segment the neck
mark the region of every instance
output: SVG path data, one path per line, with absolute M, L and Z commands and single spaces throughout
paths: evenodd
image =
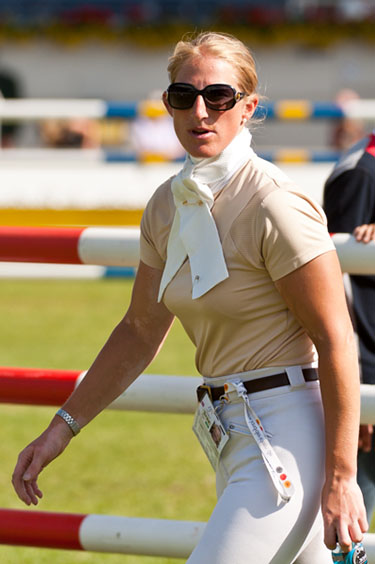
M 223 158 L 228 155 L 234 151 L 243 147 L 250 147 L 252 138 L 252 136 L 248 128 L 243 127 L 239 132 L 225 148 L 221 152 L 216 155 L 212 157 L 195 157 L 189 154 L 187 156 L 194 165 L 204 164 L 208 164 L 213 163 Z
M 229 180 L 251 157 L 253 153 L 251 146 L 251 135 L 248 129 L 244 127 L 222 152 L 213 157 L 205 158 L 196 158 L 190 155 L 187 156 L 186 163 L 190 170 L 191 177 L 196 179 L 208 185 L 214 193 L 218 192 Z

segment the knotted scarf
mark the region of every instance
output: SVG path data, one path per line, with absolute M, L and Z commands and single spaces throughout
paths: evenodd
M 160 285 L 158 300 L 160 302 L 167 286 L 180 268 L 187 256 L 189 260 L 192 280 L 192 300 L 200 297 L 229 276 L 216 224 L 211 212 L 214 201 L 214 194 L 221 189 L 240 168 L 249 160 L 253 153 L 250 146 L 251 140 L 251 135 L 247 127 L 243 129 L 220 154 L 214 157 L 197 159 L 187 154 L 183 168 L 172 181 L 171 188 L 173 194 L 176 210 L 167 245 L 167 258 Z

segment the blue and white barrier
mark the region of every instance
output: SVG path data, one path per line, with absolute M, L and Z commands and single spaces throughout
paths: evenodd
M 139 115 L 155 117 L 165 114 L 165 110 L 161 101 L 146 100 L 138 103 L 130 101 L 108 101 L 96 99 L 3 99 L 0 102 L 0 120 L 24 121 L 54 118 L 58 119 L 73 118 L 90 118 L 94 119 L 107 118 L 114 118 L 133 119 Z M 262 101 L 255 113 L 256 118 L 287 120 L 336 119 L 344 117 L 359 119 L 375 119 L 375 100 L 358 99 L 347 102 L 343 105 L 339 105 L 332 102 L 300 100 L 283 100 L 276 102 Z
M 27 161 L 40 162 L 64 162 L 68 161 L 88 163 L 136 163 L 140 161 L 152 163 L 160 162 L 183 163 L 185 156 L 171 159 L 161 154 L 156 154 L 142 155 L 142 159 L 133 152 L 121 150 L 91 149 L 56 149 L 52 148 L 42 149 L 15 149 L 4 149 L 0 151 L 0 162 L 23 162 Z M 271 162 L 278 163 L 334 163 L 340 158 L 340 152 L 331 150 L 319 150 L 285 148 L 257 152 L 260 157 Z

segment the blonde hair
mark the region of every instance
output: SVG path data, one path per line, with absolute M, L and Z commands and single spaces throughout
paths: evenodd
M 195 36 L 178 42 L 171 57 L 167 68 L 169 76 L 171 82 L 174 82 L 181 67 L 190 59 L 196 56 L 204 56 L 211 55 L 228 62 L 234 67 L 238 78 L 240 89 L 249 95 L 253 94 L 256 90 L 258 83 L 258 79 L 255 62 L 251 53 L 244 43 L 233 36 L 224 33 L 212 32 L 202 32 Z

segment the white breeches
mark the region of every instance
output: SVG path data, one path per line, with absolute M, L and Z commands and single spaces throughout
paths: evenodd
M 217 488 L 218 502 L 207 525 L 200 541 L 188 560 L 187 564 L 332 564 L 330 552 L 323 544 L 322 525 L 320 506 L 321 491 L 324 479 L 324 425 L 319 383 L 315 381 L 296 388 L 287 386 L 249 395 L 251 405 L 260 419 L 272 445 L 294 486 L 295 491 L 290 501 L 286 503 L 280 499 L 262 458 L 260 450 L 249 430 L 244 417 L 244 402 L 234 395 L 228 403 L 215 402 L 215 406 L 230 437 L 221 455 L 217 472 Z

